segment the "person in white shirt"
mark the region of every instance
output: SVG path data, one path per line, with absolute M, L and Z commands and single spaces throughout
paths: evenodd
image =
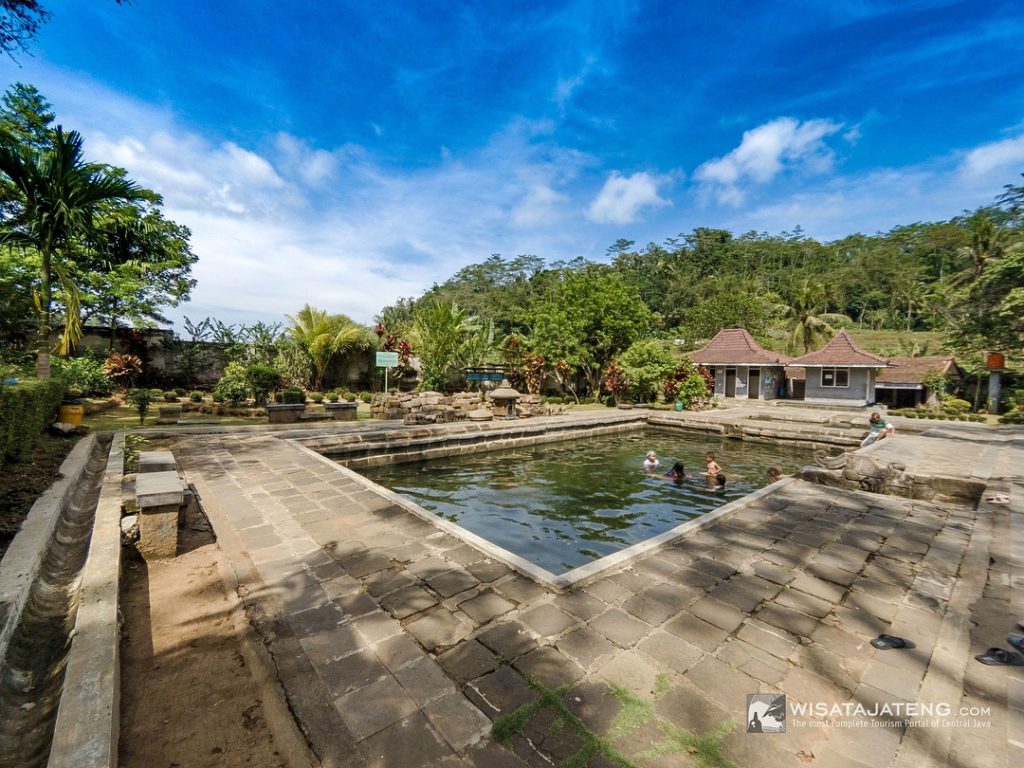
M 647 452 L 646 457 L 643 463 L 643 468 L 648 472 L 655 472 L 659 466 L 659 462 L 655 451 L 652 450 Z

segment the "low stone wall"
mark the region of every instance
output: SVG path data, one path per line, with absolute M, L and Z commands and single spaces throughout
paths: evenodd
M 511 421 L 502 420 L 425 426 L 411 429 L 354 432 L 295 439 L 297 443 L 348 467 L 376 466 L 402 462 L 433 459 L 469 453 L 631 431 L 643 428 L 646 414 L 625 412 L 600 412 L 598 418 L 592 415 Z
M 409 423 L 447 423 L 466 420 L 468 413 L 482 407 L 481 392 L 462 392 L 448 395 L 438 392 L 416 392 L 408 393 L 375 395 L 371 402 L 371 418 L 382 420 L 403 420 Z M 522 395 L 516 405 L 516 415 L 521 418 L 552 414 L 542 403 L 539 395 Z M 496 418 L 505 417 L 504 407 L 495 407 L 488 397 L 485 407 L 489 407 Z

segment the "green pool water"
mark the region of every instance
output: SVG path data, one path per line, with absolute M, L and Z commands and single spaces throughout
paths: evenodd
M 807 450 L 667 430 L 647 429 L 634 433 L 553 443 L 422 462 L 406 463 L 361 470 L 367 478 L 402 495 L 433 512 L 557 575 L 649 538 L 742 497 L 767 484 L 766 469 L 775 463 L 788 475 L 812 459 Z M 704 453 L 713 450 L 728 479 L 725 490 L 716 490 L 697 474 L 704 470 Z M 643 472 L 642 463 L 647 450 L 657 451 L 661 465 L 657 476 Z M 661 477 L 677 461 L 682 461 L 690 478 L 678 483 Z

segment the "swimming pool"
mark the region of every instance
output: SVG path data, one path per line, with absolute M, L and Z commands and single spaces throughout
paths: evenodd
M 787 474 L 809 462 L 810 452 L 806 449 L 736 440 L 675 430 L 649 428 L 628 433 L 478 453 L 452 458 L 389 465 L 359 470 L 362 475 L 444 518 L 556 575 L 655 536 L 740 498 L 767 484 L 766 469 L 775 463 Z M 717 490 L 700 477 L 706 452 L 713 450 L 728 479 L 725 490 Z M 655 449 L 661 462 L 659 475 L 647 475 L 641 467 L 646 451 Z M 682 461 L 690 478 L 677 483 L 661 476 L 676 461 Z

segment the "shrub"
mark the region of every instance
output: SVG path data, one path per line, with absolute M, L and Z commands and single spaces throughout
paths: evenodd
M 35 444 L 47 426 L 54 421 L 65 390 L 64 380 L 58 378 L 43 380 L 29 379 L 13 385 L 0 386 L 0 465 L 6 460 L 16 460 Z
M 219 380 L 214 389 L 214 396 L 215 402 L 226 402 L 233 406 L 237 406 L 247 399 L 249 392 L 248 384 L 242 379 L 233 376 L 225 375 Z M 221 400 L 216 400 L 219 394 Z
M 281 372 L 273 366 L 261 363 L 253 363 L 244 368 L 244 379 L 253 396 L 256 405 L 259 406 L 265 403 L 270 392 L 281 384 L 282 376 Z
M 314 392 L 310 397 L 314 403 L 321 403 L 324 399 L 324 394 L 320 392 Z
M 53 357 L 51 363 L 54 375 L 63 379 L 68 390 L 77 390 L 84 395 L 104 395 L 109 394 L 113 387 L 113 383 L 104 371 L 104 364 L 89 356 L 71 358 Z
M 273 395 L 273 399 L 276 404 L 283 404 L 284 396 L 283 392 L 275 392 Z
M 283 404 L 305 404 L 306 400 L 306 395 L 304 391 L 300 389 L 293 389 L 285 390 L 283 394 Z
M 1016 410 L 1007 413 L 999 417 L 999 424 L 1024 424 L 1024 410 Z
M 142 361 L 138 356 L 131 354 L 111 353 L 106 359 L 103 365 L 106 375 L 120 387 L 130 387 L 142 373 L 143 368 Z
M 211 394 L 211 398 L 214 403 L 221 403 L 225 400 L 224 396 L 215 389 Z
M 344 392 L 344 398 L 346 402 L 353 402 L 357 399 L 357 395 L 353 392 Z
M 172 390 L 168 390 L 163 392 L 163 401 L 170 403 L 174 403 L 178 402 L 178 395 L 176 391 Z
M 130 390 L 126 398 L 129 403 L 135 407 L 139 415 L 139 422 L 141 426 L 144 422 L 145 417 L 148 412 L 150 404 L 156 400 L 158 395 L 157 391 L 144 388 Z
M 340 395 L 336 392 L 330 392 L 326 397 L 327 400 L 332 403 L 337 403 L 340 399 Z
M 191 402 L 198 403 L 203 401 L 204 397 L 204 393 L 195 389 L 194 391 L 190 392 L 188 396 Z
M 370 403 L 372 400 L 372 393 L 365 391 L 361 391 L 359 394 L 359 398 L 362 402 L 366 403 Z
M 186 389 L 178 387 L 174 389 L 175 394 L 179 397 L 183 397 L 188 394 Z
M 957 414 L 968 412 L 971 408 L 971 404 L 967 401 L 956 398 L 942 399 L 942 409 Z

